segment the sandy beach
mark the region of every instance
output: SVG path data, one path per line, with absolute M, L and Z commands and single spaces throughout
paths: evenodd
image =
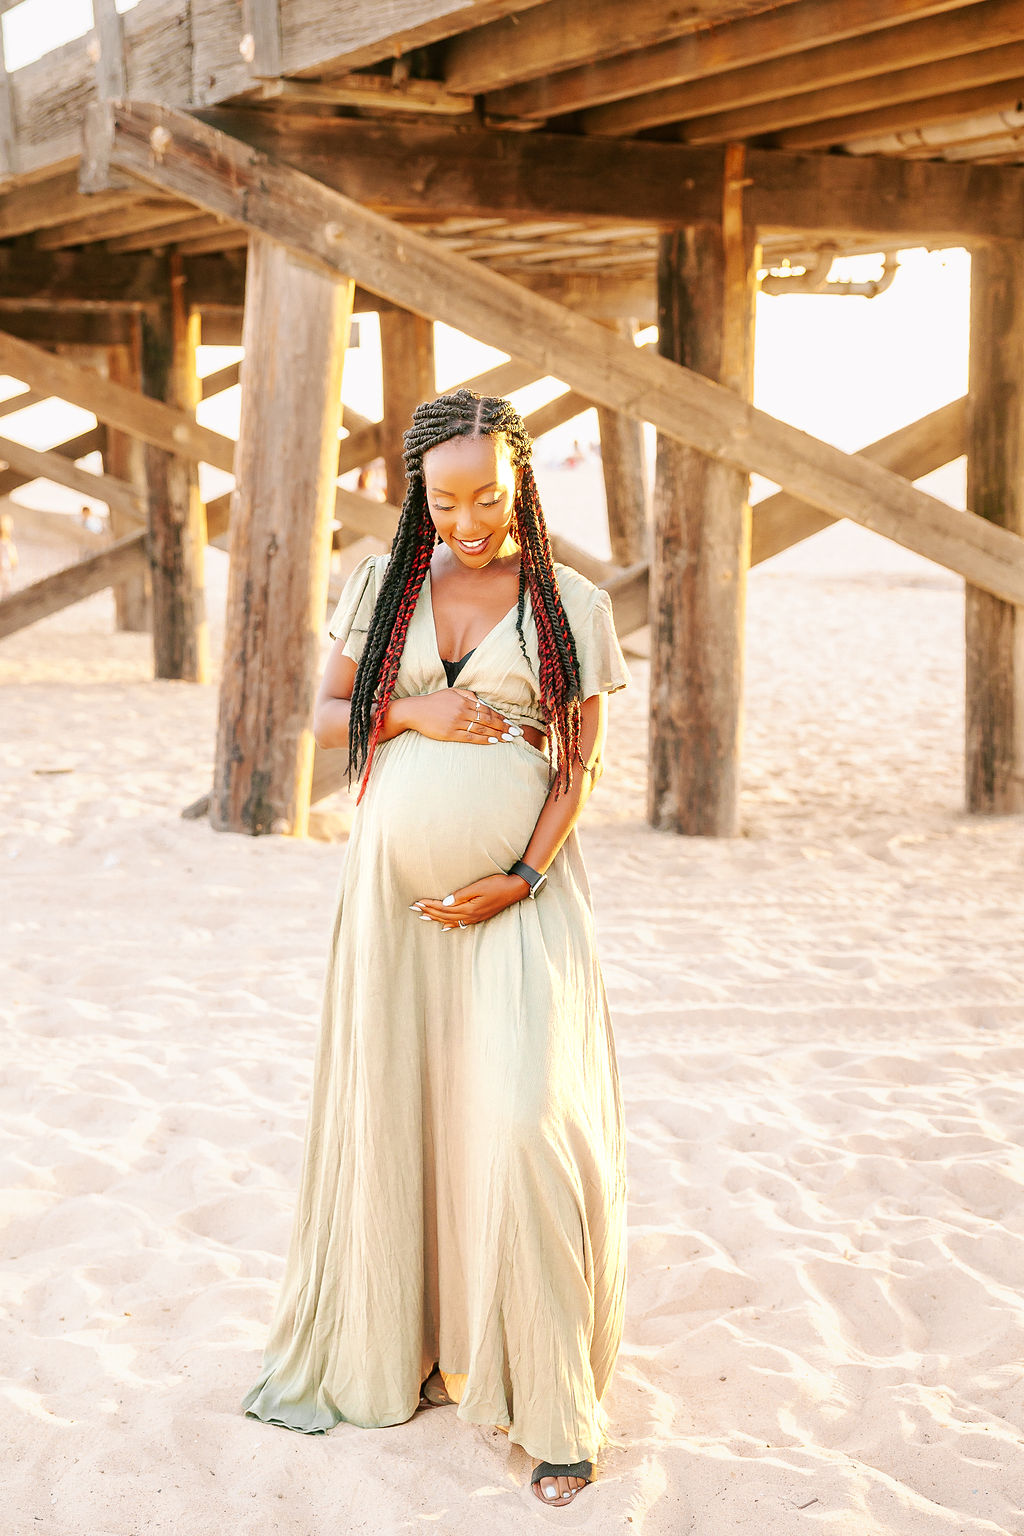
M 148 637 L 112 633 L 112 597 L 104 593 L 0 645 L 3 1084 L 5 1514 L 7 1536 L 221 1536 L 341 1536 L 354 1532 L 495 1536 L 542 1525 L 665 1536 L 944 1536 L 1024 1533 L 1024 818 L 971 819 L 962 809 L 962 586 L 952 575 L 845 525 L 757 569 L 750 578 L 743 837 L 725 843 L 656 833 L 645 822 L 646 662 L 630 655 L 634 685 L 611 700 L 607 769 L 581 823 L 618 1046 L 630 1139 L 631 1236 L 628 1329 L 607 1406 L 616 1435 L 593 1484 L 566 1510 L 545 1510 L 528 1491 L 530 1459 L 501 1434 L 432 1408 L 399 1427 L 306 1438 L 243 1418 L 238 1403 L 256 1375 L 291 1218 L 327 940 L 354 796 L 320 806 L 308 842 L 224 836 L 179 815 L 211 782 L 216 687 L 152 682 Z M 224 559 L 210 555 L 215 656 Z

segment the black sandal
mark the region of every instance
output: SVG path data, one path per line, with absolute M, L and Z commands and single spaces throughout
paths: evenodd
M 546 1477 L 573 1477 L 582 1478 L 588 1485 L 592 1480 L 593 1465 L 591 1461 L 583 1460 L 576 1463 L 560 1465 L 542 1461 L 533 1471 L 531 1478 L 531 1487 Z M 555 1497 L 570 1502 L 581 1489 L 576 1489 Z M 544 1502 L 553 1505 L 556 1500 L 548 1500 L 545 1495 Z

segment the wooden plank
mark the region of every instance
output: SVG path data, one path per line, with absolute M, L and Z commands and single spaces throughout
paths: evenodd
M 131 312 L 125 309 L 114 311 L 63 308 L 59 310 L 48 310 L 39 308 L 11 307 L 11 302 L 0 298 L 0 323 L 7 333 L 30 343 L 47 346 L 65 343 L 91 348 L 117 344 L 128 340 L 131 332 Z
M 1024 35 L 1024 3 L 1020 0 L 985 0 L 979 3 L 833 42 L 712 76 L 645 92 L 642 96 L 591 109 L 582 115 L 583 131 L 594 134 L 629 137 L 649 127 L 727 108 L 730 112 L 749 104 L 771 101 L 773 95 L 789 95 L 858 80 L 899 67 L 907 68 L 1017 41 Z
M 701 374 L 629 345 L 600 325 L 565 309 L 407 229 L 179 112 L 137 103 L 95 109 L 87 152 L 91 177 L 100 183 L 110 162 L 272 237 L 324 271 L 348 275 L 417 313 L 435 317 L 559 376 L 595 401 L 620 410 L 736 469 L 758 472 L 834 516 L 845 516 L 955 571 L 1007 601 L 1024 601 L 1024 547 L 1016 535 L 938 500 L 865 459 L 845 453 L 761 411 Z M 150 134 L 156 125 L 165 128 L 169 141 L 159 164 L 150 153 Z
M 172 200 L 145 198 L 124 206 L 94 213 L 86 205 L 82 210 L 82 216 L 36 233 L 35 248 L 42 250 L 56 250 L 106 239 L 140 230 L 153 230 L 162 226 L 179 224 L 195 218 L 195 210 L 189 205 L 175 204 Z
M 0 310 L 75 311 L 84 307 L 96 312 L 135 312 L 142 305 L 159 301 L 164 270 L 163 259 L 148 252 L 132 256 L 112 255 L 109 251 L 86 247 L 58 252 L 44 251 L 21 242 L 0 246 Z M 192 302 L 198 306 L 236 309 L 240 317 L 244 290 L 244 261 L 233 257 L 199 257 L 186 260 L 184 267 Z
M 969 383 L 967 418 L 967 493 L 979 515 L 1015 534 L 1024 536 L 1024 247 L 1016 242 L 990 245 L 972 250 Z M 972 812 L 1004 814 L 1024 812 L 1024 605 L 1005 602 L 968 582 L 965 592 L 966 689 L 965 779 L 967 808 Z
M 893 0 L 882 7 L 874 0 L 802 0 L 795 4 L 761 10 L 752 15 L 653 44 L 648 39 L 644 47 L 632 43 L 606 60 L 573 67 L 559 54 L 563 68 L 495 90 L 490 73 L 482 74 L 476 89 L 486 92 L 485 110 L 496 118 L 540 119 L 587 108 L 784 57 L 820 45 L 882 29 L 910 19 L 960 9 L 963 1 Z M 631 26 L 633 8 L 606 6 L 605 22 L 608 27 Z M 485 72 L 489 63 L 482 57 L 481 66 Z
M 52 355 L 5 332 L 0 332 L 0 369 L 36 389 L 95 413 L 100 419 L 171 453 L 182 454 L 232 473 L 234 446 L 228 437 L 198 425 L 189 414 L 139 394 L 78 365 Z
M 975 86 L 934 95 L 919 94 L 909 101 L 892 101 L 870 110 L 837 116 L 820 116 L 804 124 L 780 130 L 776 138 L 801 151 L 869 137 L 909 132 L 912 137 L 906 148 L 913 149 L 916 135 L 943 122 L 959 127 L 958 120 L 969 119 L 977 114 L 1013 112 L 1021 94 L 1019 74 L 1015 80 L 997 80 L 987 86 Z M 933 147 L 923 135 L 917 142 L 925 146 L 928 153 L 937 153 L 938 146 Z M 986 152 L 979 144 L 973 152 L 980 154 Z M 869 153 L 874 151 L 870 142 L 864 146 Z M 1004 52 L 1008 54 L 1016 50 L 1008 48 Z
M 94 215 L 107 210 L 129 206 L 133 199 L 122 190 L 112 190 L 99 194 L 95 202 L 79 193 L 77 171 L 68 171 L 52 177 L 12 189 L 0 196 L 0 240 L 52 227 L 86 215 Z
M 473 118 L 473 101 L 449 92 L 442 82 L 434 80 L 404 79 L 396 81 L 381 75 L 351 75 L 334 79 L 329 83 L 279 78 L 262 82 L 258 97 L 262 101 L 274 100 L 291 109 L 297 104 L 358 107 L 381 111 Z
M 314 746 L 311 724 L 328 577 L 343 366 L 354 287 L 297 260 L 279 244 L 256 237 L 249 251 L 240 427 L 216 762 L 209 817 L 216 827 L 255 834 L 281 830 L 300 837 L 306 833 Z
M 0 640 L 137 572 L 145 565 L 145 533 L 139 532 L 117 542 L 104 551 L 44 578 L 0 600 Z
M 642 141 L 593 140 L 577 136 L 456 129 L 439 124 L 379 125 L 340 119 L 271 120 L 270 115 L 209 108 L 193 116 L 372 209 L 405 212 L 413 207 L 451 217 L 464 215 L 626 220 L 667 227 L 718 220 L 725 148 Z M 747 217 L 761 234 L 798 230 L 803 241 L 814 231 L 832 238 L 852 234 L 907 237 L 907 243 L 947 240 L 954 245 L 970 238 L 1024 238 L 1024 171 L 1019 167 L 908 163 L 890 157 L 854 158 L 747 149 Z M 579 308 L 592 308 L 578 282 Z
M 275 77 L 282 73 L 282 52 L 281 21 L 279 0 L 242 0 L 244 31 L 239 50 L 254 76 Z
M 147 547 L 151 576 L 154 667 L 155 677 L 205 683 L 209 675 L 209 638 L 205 607 L 204 564 L 207 537 L 205 512 L 200 499 L 196 463 L 175 447 L 170 449 L 147 442 L 143 456 L 147 520 Z M 167 297 L 162 305 L 145 309 L 140 316 L 140 383 L 144 394 L 191 423 L 199 397 L 194 355 L 199 339 L 199 315 L 189 312 L 180 260 L 172 257 L 168 265 Z

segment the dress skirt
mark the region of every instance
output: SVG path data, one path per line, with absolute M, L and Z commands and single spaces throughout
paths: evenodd
M 259 1378 L 243 1400 L 249 1415 L 303 1432 L 324 1432 L 340 1422 L 381 1427 L 410 1419 L 433 1365 L 462 1380 L 456 1412 L 466 1422 L 502 1426 L 531 1456 L 561 1463 L 594 1458 L 608 1438 L 603 1404 L 621 1339 L 625 1297 L 625 1134 L 613 1032 L 597 951 L 590 888 L 575 828 L 552 861 L 544 890 L 481 923 L 447 931 L 409 909 L 416 899 L 441 897 L 521 858 L 548 793 L 549 760 L 521 736 L 496 746 L 440 742 L 409 730 L 379 746 L 349 842 L 331 937 L 298 1201 L 282 1284 Z M 457 682 L 520 723 L 543 724 L 537 703 L 535 627 L 524 620 L 525 657 L 511 610 L 472 653 Z M 630 678 L 616 640 L 607 595 L 566 566 L 556 565 L 562 599 L 576 639 L 585 694 L 623 687 Z M 447 686 L 434 632 L 428 575 L 407 634 L 397 688 L 400 697 Z M 387 557 L 370 556 L 352 572 L 330 630 L 357 660 Z

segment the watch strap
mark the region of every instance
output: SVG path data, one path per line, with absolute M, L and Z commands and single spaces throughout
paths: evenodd
M 517 860 L 505 873 L 520 876 L 529 884 L 532 893 L 534 889 L 546 880 L 546 876 L 529 865 L 522 860 Z

